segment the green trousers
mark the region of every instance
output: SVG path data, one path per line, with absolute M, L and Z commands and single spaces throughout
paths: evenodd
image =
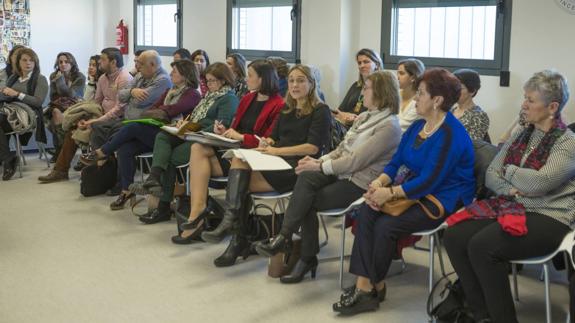
M 158 167 L 164 170 L 162 178 L 162 189 L 163 193 L 160 200 L 165 202 L 169 202 L 173 199 L 174 187 L 175 183 L 176 183 L 177 171 L 176 167 L 185 164 L 189 163 L 189 159 L 191 147 L 191 142 L 185 141 L 177 137 L 161 131 L 156 137 L 154 145 L 152 167 Z

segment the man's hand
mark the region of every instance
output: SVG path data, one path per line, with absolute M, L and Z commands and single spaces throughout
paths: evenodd
M 132 96 L 137 99 L 137 100 L 142 101 L 146 100 L 148 97 L 148 93 L 146 90 L 137 88 L 135 88 L 130 91 L 131 96 Z

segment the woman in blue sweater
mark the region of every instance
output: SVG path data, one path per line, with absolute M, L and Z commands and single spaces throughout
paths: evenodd
M 473 176 L 474 156 L 472 142 L 464 127 L 449 111 L 460 95 L 461 87 L 459 80 L 446 69 L 431 69 L 426 71 L 418 82 L 418 90 L 416 96 L 416 110 L 421 119 L 413 123 L 403 135 L 397 152 L 378 178 L 371 183 L 368 191 L 364 196 L 367 202 L 361 209 L 358 218 L 357 231 L 351 258 L 350 272 L 358 276 L 356 285 L 344 291 L 339 301 L 333 305 L 333 310 L 344 315 L 351 315 L 366 311 L 376 310 L 385 296 L 386 288 L 384 280 L 392 260 L 398 239 L 415 232 L 433 229 L 443 222 L 443 216 L 452 212 L 461 206 L 469 204 L 474 199 L 475 181 Z M 380 211 L 381 207 L 389 202 L 404 198 L 421 202 L 410 207 L 397 216 L 392 216 Z M 425 206 L 431 214 L 427 214 L 421 205 Z

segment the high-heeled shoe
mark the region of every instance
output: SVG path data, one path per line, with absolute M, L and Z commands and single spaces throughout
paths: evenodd
M 208 205 L 194 220 L 190 221 L 189 222 L 189 218 L 186 218 L 179 226 L 180 230 L 191 230 L 196 229 L 196 228 L 200 222 L 204 220 L 204 223 L 206 218 L 211 212 L 211 210 L 209 206 Z M 184 216 L 176 212 L 176 216 L 180 217 Z
M 169 202 L 160 201 L 158 207 L 149 213 L 139 217 L 139 221 L 145 224 L 153 224 L 165 221 L 170 221 L 172 213 Z
M 123 209 L 126 202 L 130 201 L 130 205 L 134 205 L 136 197 L 134 193 L 121 193 L 115 201 L 110 204 L 110 209 L 113 210 L 119 210 Z
M 298 283 L 302 281 L 305 276 L 308 272 L 311 272 L 311 278 L 315 280 L 318 263 L 317 257 L 314 257 L 311 261 L 307 263 L 300 259 L 296 264 L 290 274 L 280 277 L 280 281 L 283 283 L 288 284 Z
M 249 242 L 246 237 L 241 236 L 237 234 L 234 234 L 231 239 L 229 244 L 223 254 L 214 260 L 214 265 L 217 267 L 226 267 L 234 265 L 238 257 L 241 256 L 244 260 L 248 258 L 251 253 L 251 247 Z
M 347 297 L 342 299 L 338 302 L 332 305 L 333 311 L 340 313 L 340 315 L 349 316 L 357 314 L 364 312 L 377 310 L 379 307 L 379 301 L 377 293 L 374 289 L 370 291 L 363 291 L 359 289 L 355 289 L 353 293 Z
M 351 295 L 355 292 L 356 286 L 357 285 L 354 285 L 343 289 L 343 292 L 340 298 L 341 301 L 348 297 L 353 296 Z M 380 303 L 384 301 L 386 296 L 386 294 L 387 284 L 385 284 L 383 288 L 377 292 L 378 299 Z
M 278 234 L 268 242 L 259 241 L 254 244 L 255 249 L 258 254 L 267 257 L 271 257 L 280 252 L 285 251 L 291 250 L 291 239 L 286 238 L 282 234 Z
M 201 234 L 204 230 L 206 226 L 204 220 L 204 223 L 196 228 L 196 229 L 193 233 L 186 237 L 183 237 L 179 234 L 171 237 L 171 241 L 175 244 L 191 244 L 197 242 L 204 242 L 201 238 Z

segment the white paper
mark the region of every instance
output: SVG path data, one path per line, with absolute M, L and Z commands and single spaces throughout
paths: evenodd
M 231 143 L 239 143 L 240 141 L 238 140 L 227 138 L 223 136 L 216 134 L 213 133 L 200 131 L 200 133 L 206 137 L 211 138 L 217 139 L 223 141 Z
M 258 151 L 250 149 L 233 149 L 227 151 L 222 157 L 229 158 L 235 157 L 241 159 L 249 164 L 251 169 L 255 171 L 262 171 L 285 170 L 292 169 L 291 165 L 288 164 L 283 158 L 276 156 L 272 155 L 264 154 Z
M 173 135 L 178 135 L 179 128 L 178 127 L 168 126 L 163 126 L 159 128 Z

